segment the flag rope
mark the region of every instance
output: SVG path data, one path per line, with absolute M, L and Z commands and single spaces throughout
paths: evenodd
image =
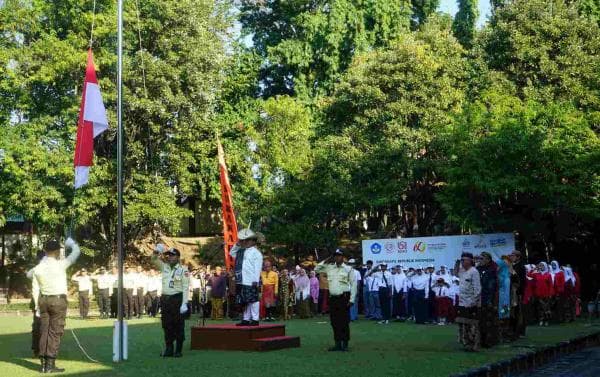
M 88 359 L 93 362 L 97 363 L 101 363 L 100 362 L 90 357 L 88 353 L 86 351 L 81 344 L 74 331 L 72 330 L 74 329 L 69 329 L 71 332 L 79 348 L 86 357 Z
M 145 69 L 143 51 L 141 33 L 140 19 L 139 4 L 139 0 L 135 1 L 136 10 L 137 24 L 138 34 L 139 48 L 141 63 L 142 76 L 144 92 L 145 97 L 147 98 L 147 91 L 146 84 Z
M 93 40 L 93 34 L 95 23 L 96 4 L 96 0 L 93 0 L 92 20 L 91 25 L 90 37 L 89 44 L 89 48 L 92 48 Z

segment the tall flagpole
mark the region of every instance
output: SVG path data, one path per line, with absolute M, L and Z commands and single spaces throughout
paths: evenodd
M 123 21 L 122 16 L 123 0 L 118 0 L 118 8 L 117 15 L 118 31 L 117 60 L 117 242 L 118 264 L 118 324 L 119 328 L 118 335 L 118 346 L 119 352 L 118 357 L 118 361 L 124 361 L 123 353 L 125 348 L 124 344 L 123 303 L 123 264 L 124 260 L 122 231 L 123 223 L 123 179 L 122 172 L 123 160 L 122 156 L 123 150 L 122 100 L 122 31 Z

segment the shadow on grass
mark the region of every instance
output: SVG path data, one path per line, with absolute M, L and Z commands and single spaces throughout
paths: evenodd
M 225 351 L 190 351 L 189 327 L 197 324 L 196 318 L 187 322 L 186 340 L 183 359 L 163 359 L 158 357 L 163 345 L 162 329 L 158 320 L 129 321 L 129 360 L 122 363 L 112 363 L 112 321 L 102 320 L 83 321 L 69 318 L 56 365 L 65 369 L 68 376 L 97 377 L 162 376 L 219 375 L 252 377 L 265 375 L 268 369 L 271 376 L 364 376 L 366 370 L 371 377 L 403 375 L 414 377 L 426 376 L 431 377 L 442 376 L 509 357 L 528 347 L 550 344 L 576 336 L 581 333 L 597 330 L 577 325 L 553 326 L 549 328 L 529 328 L 529 337 L 515 343 L 502 345 L 476 354 L 466 354 L 456 342 L 456 326 L 416 326 L 412 324 L 396 324 L 383 327 L 364 320 L 351 324 L 352 339 L 350 343 L 351 353 L 334 353 L 324 352 L 331 342 L 331 327 L 327 324 L 320 324 L 314 320 L 294 320 L 287 323 L 287 334 L 301 336 L 302 348 L 262 353 L 229 352 Z M 26 330 L 29 323 L 26 319 L 16 319 L 8 325 L 22 333 L 3 334 L 0 327 L 0 375 L 9 377 L 38 376 L 39 361 L 33 358 L 30 349 L 31 336 Z M 97 363 L 87 360 L 69 330 L 73 329 L 82 346 Z

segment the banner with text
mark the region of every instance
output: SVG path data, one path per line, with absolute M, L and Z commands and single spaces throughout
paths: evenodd
M 389 266 L 402 265 L 408 267 L 412 267 L 433 265 L 437 268 L 442 265 L 452 268 L 462 252 L 470 252 L 476 255 L 484 251 L 490 252 L 498 258 L 503 255 L 509 255 L 515 248 L 515 242 L 513 233 L 467 235 L 384 239 L 362 240 L 362 249 L 363 264 L 370 259 L 376 264 L 385 263 Z

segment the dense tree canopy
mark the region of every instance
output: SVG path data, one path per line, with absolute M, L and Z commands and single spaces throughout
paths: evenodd
M 251 223 L 266 234 L 268 241 L 299 253 L 365 237 L 430 235 L 482 231 L 518 231 L 524 238 L 556 242 L 566 238 L 596 242 L 600 221 L 600 32 L 597 0 L 526 0 L 494 1 L 490 22 L 477 28 L 477 1 L 460 0 L 456 17 L 436 13 L 440 1 L 327 0 L 307 1 L 141 0 L 125 4 L 126 237 L 130 242 L 153 229 L 176 234 L 181 220 L 190 214 L 178 204 L 190 197 L 213 205 L 220 198 L 215 143 L 218 134 L 225 148 L 240 225 Z M 76 193 L 72 190 L 72 154 L 86 52 L 92 19 L 92 3 L 80 0 L 56 2 L 5 0 L 0 13 L 0 226 L 8 215 L 23 214 L 43 235 L 61 233 L 72 219 L 88 246 L 109 255 L 114 246 L 115 198 L 115 59 L 114 1 L 97 0 L 93 49 L 112 128 L 96 141 L 96 157 L 89 186 Z M 234 16 L 238 19 L 242 36 L 234 37 Z

